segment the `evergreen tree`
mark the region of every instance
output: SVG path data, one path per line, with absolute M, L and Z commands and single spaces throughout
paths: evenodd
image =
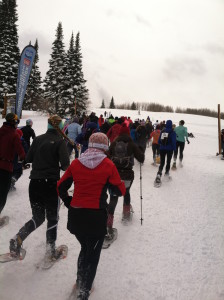
M 41 74 L 39 70 L 38 61 L 39 63 L 39 57 L 38 50 L 39 48 L 38 41 L 37 38 L 34 47 L 36 49 L 36 53 L 32 67 L 31 73 L 29 78 L 28 87 L 27 85 L 26 95 L 24 100 L 23 109 L 30 110 L 36 110 L 41 109 L 41 105 L 43 98 L 43 91 L 41 87 Z
M 109 108 L 111 109 L 115 109 L 114 97 L 113 99 L 113 96 L 110 102 Z
M 131 110 L 136 110 L 137 108 L 136 104 L 135 103 L 134 101 L 131 105 Z
M 18 38 L 17 27 L 16 22 L 18 21 L 16 0 L 2 0 L 0 3 L 0 95 L 6 92 L 9 93 L 16 93 L 16 89 L 18 66 L 20 56 L 20 52 L 18 46 Z
M 105 108 L 105 103 L 103 98 L 102 103 L 100 108 Z
M 66 63 L 67 67 L 66 72 L 66 78 L 67 86 L 66 95 L 67 103 L 65 103 L 65 115 L 69 115 L 72 116 L 76 114 L 76 102 L 77 82 L 76 77 L 77 79 L 76 68 L 76 53 L 73 32 L 70 40 L 69 47 L 69 48 L 67 52 Z
M 76 104 L 76 114 L 79 115 L 86 112 L 88 105 L 88 99 L 89 93 L 88 95 L 88 90 L 86 87 L 86 80 L 84 79 L 84 75 L 82 69 L 82 56 L 80 42 L 80 33 L 78 32 L 76 36 L 75 43 L 75 63 L 74 67 L 75 69 L 74 86 L 73 86 L 75 94 Z
M 46 100 L 44 106 L 43 104 L 43 109 L 47 111 L 52 114 L 56 113 L 62 117 L 64 117 L 65 111 L 65 104 L 67 94 L 68 84 L 66 80 L 66 56 L 64 48 L 63 37 L 63 31 L 62 24 L 60 21 L 56 30 L 56 38 L 54 42 L 53 42 L 51 58 L 49 62 L 49 69 L 46 74 L 44 81 L 45 93 L 44 95 Z

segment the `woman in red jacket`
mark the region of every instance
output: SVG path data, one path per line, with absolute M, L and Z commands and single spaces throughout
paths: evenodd
M 107 232 L 106 226 L 107 222 L 107 192 L 108 186 L 121 196 L 125 194 L 125 186 L 123 181 L 121 181 L 118 171 L 113 162 L 107 158 L 105 151 L 108 150 L 108 139 L 106 135 L 98 132 L 91 135 L 89 142 L 88 149 L 82 154 L 80 158 L 74 160 L 68 168 L 58 183 L 58 189 L 59 195 L 69 209 L 68 214 L 68 220 L 67 227 L 70 232 L 75 235 L 81 245 L 81 249 L 78 260 L 78 265 L 76 287 L 78 294 L 78 299 L 87 300 L 89 295 L 96 272 L 105 235 Z M 73 197 L 69 196 L 67 191 L 74 182 L 74 192 Z
M 19 120 L 17 115 L 13 113 L 8 113 L 6 116 L 6 121 L 0 129 L 0 215 L 6 203 L 8 193 L 10 188 L 13 169 L 13 161 L 16 154 L 18 154 L 20 160 L 24 160 L 25 154 L 20 138 L 16 131 L 16 129 L 19 123 Z M 0 220 L 0 227 L 4 225 L 5 219 L 3 216 Z

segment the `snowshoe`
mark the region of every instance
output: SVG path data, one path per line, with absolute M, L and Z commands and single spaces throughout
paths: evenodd
M 162 177 L 158 174 L 156 177 L 155 181 L 154 182 L 154 187 L 160 187 L 162 183 L 161 178 Z
M 37 268 L 48 269 L 52 267 L 55 263 L 56 262 L 62 259 L 64 259 L 66 258 L 68 253 L 68 249 L 67 245 L 60 245 L 55 249 L 54 253 L 47 251 L 43 259 L 38 263 L 36 265 Z
M 117 229 L 116 228 L 112 228 L 112 233 L 110 233 L 108 232 L 105 236 L 103 244 L 102 249 L 105 249 L 109 248 L 112 243 L 117 239 L 118 233 Z
M 4 263 L 13 261 L 22 260 L 24 259 L 26 254 L 26 250 L 22 248 L 21 247 L 19 255 L 14 255 L 11 253 L 0 254 L 0 263 Z

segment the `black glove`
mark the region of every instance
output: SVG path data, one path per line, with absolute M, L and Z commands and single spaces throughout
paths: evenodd
M 64 204 L 68 209 L 70 207 L 71 199 L 72 201 L 72 196 L 68 196 L 62 199 L 64 203 Z
M 190 144 L 190 142 L 191 141 L 187 140 L 187 143 Z

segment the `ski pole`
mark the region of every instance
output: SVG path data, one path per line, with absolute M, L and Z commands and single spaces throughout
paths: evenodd
M 141 226 L 143 222 L 142 213 L 142 198 L 143 200 L 142 195 L 142 167 L 141 169 L 142 165 L 140 162 L 140 196 L 141 210 L 141 220 L 140 218 L 141 222 Z

